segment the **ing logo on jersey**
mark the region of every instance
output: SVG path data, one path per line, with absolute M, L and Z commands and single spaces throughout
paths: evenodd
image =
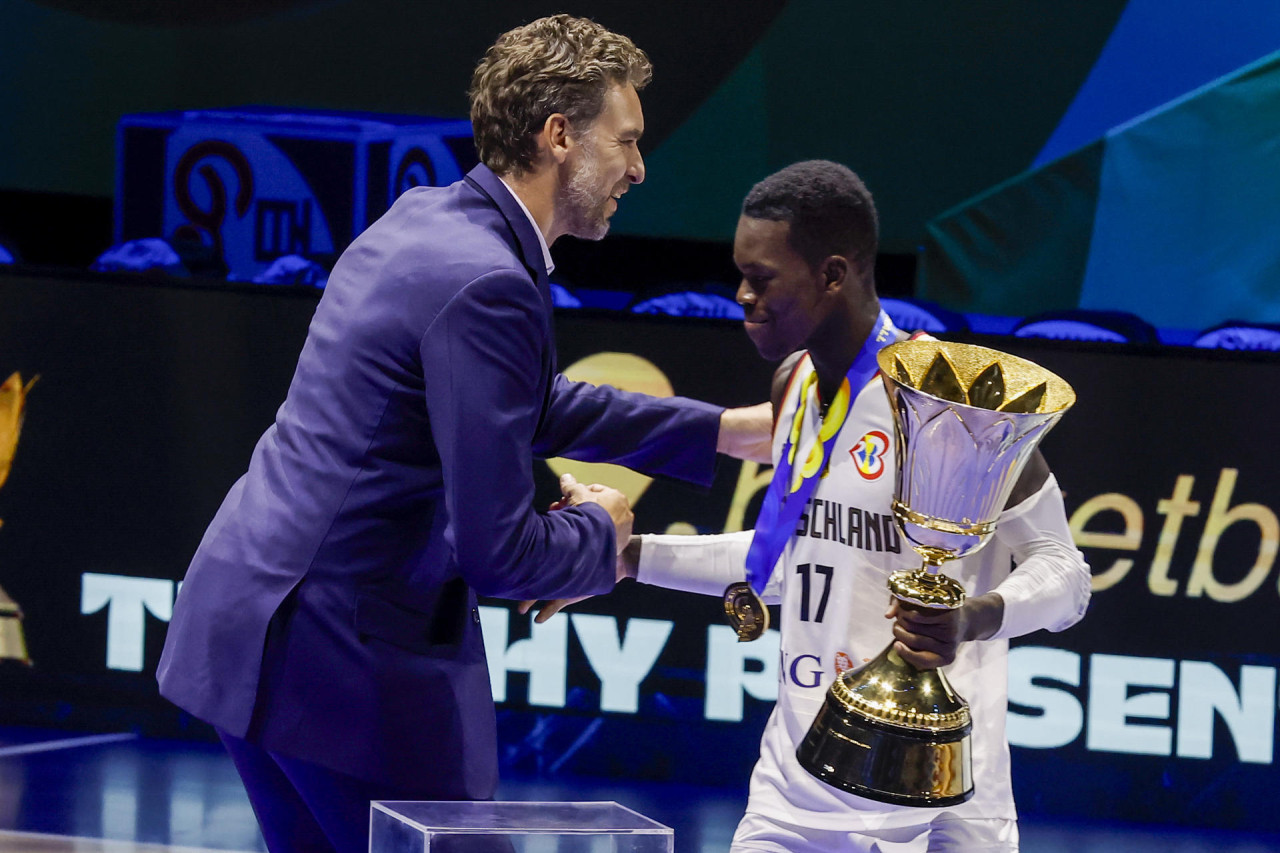
M 834 663 L 835 675 L 837 678 L 847 671 L 853 669 L 853 664 L 849 655 L 842 651 L 836 653 Z
M 876 480 L 882 475 L 886 467 L 885 456 L 889 448 L 889 440 L 885 433 L 874 430 L 867 433 L 851 448 L 850 453 L 855 462 L 859 474 L 866 480 Z

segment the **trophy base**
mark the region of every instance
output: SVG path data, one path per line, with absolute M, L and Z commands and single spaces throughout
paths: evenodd
M 966 801 L 973 795 L 971 740 L 967 704 L 955 697 L 962 707 L 944 714 L 920 714 L 897 708 L 903 722 L 896 724 L 872 717 L 870 713 L 886 714 L 886 706 L 897 703 L 871 698 L 865 712 L 856 703 L 868 701 L 861 690 L 869 685 L 895 684 L 899 700 L 916 691 L 937 696 L 954 693 L 939 670 L 917 671 L 898 658 L 890 646 L 875 660 L 860 669 L 845 673 L 827 693 L 824 703 L 796 753 L 799 764 L 814 776 L 837 789 L 880 802 L 921 807 L 947 807 Z

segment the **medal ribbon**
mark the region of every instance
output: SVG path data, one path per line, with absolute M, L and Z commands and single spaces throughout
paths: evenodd
M 818 437 L 805 460 L 798 468 L 795 464 L 809 391 L 817 381 L 816 370 L 806 378 L 778 465 L 775 469 L 757 520 L 753 537 L 746 559 L 746 578 L 756 594 L 762 593 L 786 545 L 794 531 L 797 520 L 818 482 L 826 471 L 836 438 L 846 419 L 856 394 L 873 378 L 878 369 L 876 354 L 894 339 L 896 330 L 882 310 L 871 332 L 847 373 L 821 424 Z

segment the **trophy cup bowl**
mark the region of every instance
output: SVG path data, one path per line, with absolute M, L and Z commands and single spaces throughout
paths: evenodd
M 881 350 L 877 358 L 894 417 L 896 477 L 892 509 L 897 526 L 923 561 L 919 570 L 894 572 L 887 583 L 893 596 L 916 607 L 955 609 L 964 603 L 965 589 L 939 570 L 945 562 L 974 553 L 989 541 L 999 516 L 1035 447 L 1075 401 L 1074 390 L 1061 378 L 1030 361 L 985 347 L 932 340 L 897 342 Z M 969 704 L 954 690 L 941 669 L 920 670 L 903 660 L 890 643 L 874 660 L 837 678 L 796 754 L 801 766 L 835 788 L 885 803 L 941 808 L 963 802 L 973 795 Z

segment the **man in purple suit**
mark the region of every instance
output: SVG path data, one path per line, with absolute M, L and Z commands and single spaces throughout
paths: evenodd
M 564 234 L 599 240 L 622 195 L 645 176 L 638 145 L 644 122 L 637 93 L 651 76 L 647 58 L 630 40 L 585 20 L 560 15 L 507 32 L 491 47 L 472 78 L 472 121 L 482 165 L 450 187 L 411 189 L 342 254 L 319 303 L 286 400 L 207 530 L 178 596 L 158 674 L 162 695 L 217 728 L 243 779 L 271 851 L 365 851 L 371 799 L 490 799 L 497 783 L 495 717 L 477 610 L 477 594 L 527 600 L 608 592 L 617 580 L 615 556 L 630 534 L 631 512 L 621 492 L 564 481 L 565 506 L 549 513 L 533 509 L 533 457 L 611 461 L 643 471 L 709 484 L 717 450 L 743 458 L 768 457 L 768 406 L 733 411 L 679 398 L 660 399 L 568 381 L 556 372 L 547 247 Z

